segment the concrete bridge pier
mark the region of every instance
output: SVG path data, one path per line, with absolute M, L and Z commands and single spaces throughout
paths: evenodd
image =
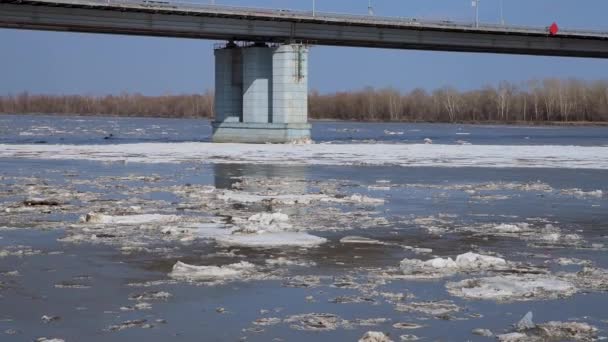
M 255 44 L 241 47 L 229 42 L 224 46 L 215 50 L 215 119 L 213 123 L 213 142 L 265 143 L 284 143 L 309 138 L 311 127 L 307 120 L 308 104 L 308 48 L 300 44 L 286 44 L 275 46 L 269 46 L 265 44 Z

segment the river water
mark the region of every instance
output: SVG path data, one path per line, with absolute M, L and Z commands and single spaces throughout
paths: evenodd
M 608 335 L 608 169 L 608 127 L 493 126 L 314 122 L 312 146 L 217 145 L 208 143 L 211 130 L 207 120 L 0 115 L 0 341 L 30 341 L 42 337 L 78 341 L 356 341 L 369 331 L 383 332 L 390 340 L 477 341 L 497 339 L 474 334 L 472 329 L 487 329 L 496 335 L 515 332 L 513 325 L 531 310 L 540 329 L 521 330 L 523 340 L 594 340 Z M 563 327 L 573 322 L 582 323 L 588 330 Z M 549 321 L 556 321 L 552 339 L 548 338 Z

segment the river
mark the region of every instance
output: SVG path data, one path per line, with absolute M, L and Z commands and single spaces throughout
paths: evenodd
M 513 325 L 531 311 L 538 329 L 520 329 L 523 340 L 595 340 L 607 335 L 608 322 L 608 127 L 514 126 L 313 122 L 313 145 L 220 145 L 209 143 L 211 128 L 207 120 L 3 115 L 0 120 L 0 341 L 30 341 L 40 337 L 77 341 L 356 341 L 369 331 L 382 332 L 389 340 L 478 341 L 497 339 L 478 334 L 502 335 L 517 332 Z

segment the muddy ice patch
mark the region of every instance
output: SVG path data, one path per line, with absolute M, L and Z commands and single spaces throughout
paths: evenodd
M 445 286 L 451 295 L 468 299 L 503 301 L 526 301 L 556 299 L 569 297 L 575 294 L 578 290 L 572 283 L 550 275 L 536 275 L 528 274 L 526 275 L 510 275 L 468 279 L 456 282 L 448 282 Z
M 499 341 L 506 342 L 520 342 L 565 341 L 572 341 L 589 342 L 604 339 L 599 337 L 597 328 L 587 323 L 572 321 L 565 322 L 553 321 L 537 324 L 533 323 L 533 316 L 532 312 L 528 312 L 518 323 L 514 325 L 515 331 L 508 333 L 500 334 L 496 336 Z
M 437 301 L 415 302 L 400 303 L 396 305 L 395 310 L 402 312 L 406 312 L 435 317 L 444 319 L 448 319 L 454 315 L 462 311 L 463 309 L 452 301 L 445 300 L 443 301 Z
M 559 273 L 560 277 L 574 284 L 578 287 L 585 290 L 592 291 L 608 291 L 608 270 L 595 267 L 585 266 L 581 271 L 574 273 Z
M 553 223 L 546 224 L 542 222 L 535 222 L 531 218 L 530 222 L 491 223 L 487 223 L 475 225 L 459 223 L 452 223 L 452 228 L 448 231 L 452 233 L 469 234 L 475 237 L 487 238 L 491 237 L 515 239 L 527 242 L 529 246 L 541 248 L 544 247 L 559 247 L 563 248 L 572 247 L 584 247 L 590 245 L 585 240 L 582 235 L 577 232 L 572 232 L 573 228 L 565 229 Z
M 282 322 L 288 324 L 291 329 L 302 331 L 325 332 L 340 329 L 354 329 L 358 327 L 369 326 L 374 326 L 391 321 L 389 319 L 383 318 L 356 319 L 350 320 L 344 319 L 336 314 L 328 313 L 307 313 L 288 316 Z
M 501 224 L 490 226 L 488 230 L 482 230 L 481 234 L 492 234 L 496 236 L 515 238 L 527 241 L 533 246 L 552 246 L 557 247 L 561 246 L 565 247 L 582 246 L 585 242 L 582 236 L 578 234 L 565 232 L 563 229 L 552 224 L 548 224 L 539 227 L 528 223 L 523 223 L 505 224 Z

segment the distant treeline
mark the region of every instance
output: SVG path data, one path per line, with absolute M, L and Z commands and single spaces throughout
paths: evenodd
M 183 95 L 148 96 L 138 94 L 129 94 L 98 96 L 76 95 L 33 95 L 25 92 L 17 95 L 0 96 L 0 113 L 23 114 L 66 114 L 89 115 L 130 116 L 187 118 L 204 117 L 211 117 L 213 112 L 213 92 L 207 92 L 203 94 Z
M 592 81 L 547 79 L 542 81 L 531 81 L 522 86 L 502 81 L 497 87 L 489 86 L 477 90 L 461 91 L 451 87 L 446 87 L 430 92 L 418 88 L 405 94 L 391 88 L 383 89 L 367 88 L 357 91 L 322 94 L 312 90 L 309 100 L 309 113 L 311 118 L 322 119 L 373 121 L 467 122 L 541 122 L 608 121 L 608 81 Z M 24 113 L 170 117 L 213 117 L 213 93 L 207 92 L 199 95 L 146 96 L 135 94 L 110 95 L 101 97 L 74 95 L 59 96 L 51 95 L 32 95 L 25 93 L 0 97 L 0 112 L 17 114 Z
M 313 118 L 349 119 L 360 120 L 454 122 L 462 121 L 475 122 L 515 122 L 519 121 L 536 122 L 561 121 L 608 121 L 608 81 L 597 81 L 593 82 L 574 80 L 547 79 L 542 81 L 532 81 L 520 86 L 507 82 L 501 82 L 497 87 L 489 86 L 477 90 L 461 91 L 451 87 L 446 87 L 430 92 L 421 89 L 417 89 L 405 94 L 390 88 L 377 90 L 370 88 L 354 92 L 342 92 L 323 95 L 313 92 L 310 97 L 310 113 Z

